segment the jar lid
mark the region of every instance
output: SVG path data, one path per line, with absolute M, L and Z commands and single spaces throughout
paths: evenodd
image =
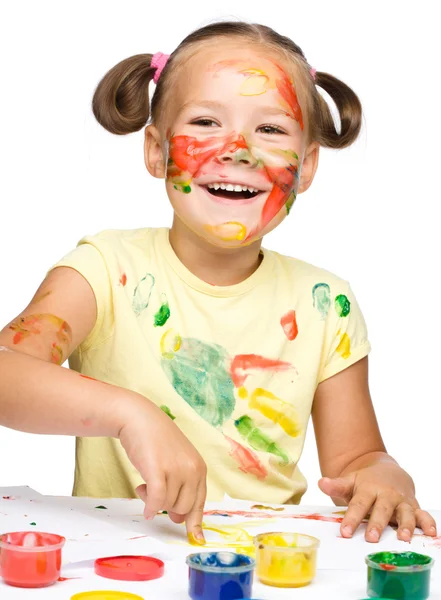
M 100 558 L 95 561 L 95 573 L 99 576 L 116 580 L 135 581 L 145 581 L 160 578 L 164 573 L 164 562 L 154 557 L 144 556 L 138 556 L 122 555 L 119 556 Z

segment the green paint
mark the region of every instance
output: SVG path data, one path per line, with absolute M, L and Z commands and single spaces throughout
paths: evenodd
M 341 294 L 336 297 L 334 302 L 335 308 L 336 311 L 339 317 L 346 317 L 349 315 L 350 311 L 350 302 L 346 296 L 342 294 Z
M 100 505 L 95 507 L 97 509 L 106 509 L 107 511 L 107 507 L 103 506 L 104 505 Z
M 36 522 L 31 522 L 30 525 L 32 526 L 36 526 Z
M 267 452 L 275 455 L 281 458 L 285 464 L 289 462 L 289 458 L 282 448 L 272 441 L 268 436 L 255 426 L 254 421 L 249 416 L 245 415 L 235 421 L 234 423 L 240 434 L 254 449 Z
M 232 415 L 235 405 L 234 385 L 229 372 L 230 359 L 226 351 L 221 347 L 215 344 L 208 344 L 193 338 L 182 338 L 179 349 L 173 354 L 164 355 L 161 362 L 162 368 L 176 391 L 197 413 L 203 419 L 215 427 L 223 425 Z
M 132 308 L 136 316 L 140 316 L 141 313 L 148 307 L 151 295 L 155 282 L 155 277 L 148 272 L 146 275 L 140 282 L 135 289 L 132 302 Z
M 161 327 L 166 323 L 170 316 L 170 310 L 169 306 L 167 302 L 163 302 L 163 303 L 160 308 L 157 312 L 154 317 L 154 325 L 155 327 L 159 326 Z
M 431 557 L 411 552 L 379 552 L 368 555 L 365 559 L 368 567 L 368 580 L 367 591 L 369 596 L 377 598 L 379 597 L 408 600 L 424 600 L 430 596 L 430 570 L 434 562 Z
M 165 405 L 161 405 L 160 407 L 162 411 L 166 414 L 173 420 L 177 419 L 176 418 L 172 413 L 169 407 Z
M 325 283 L 318 283 L 312 288 L 313 305 L 319 312 L 324 320 L 328 314 L 331 303 L 330 292 L 330 286 Z
M 296 195 L 294 191 L 292 191 L 285 205 L 287 213 L 288 216 L 294 203 L 296 199 Z
M 186 194 L 190 193 L 191 192 L 191 188 L 190 185 L 186 185 L 182 186 L 182 191 Z

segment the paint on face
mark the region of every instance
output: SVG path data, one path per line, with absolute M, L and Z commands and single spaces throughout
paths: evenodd
M 241 388 L 244 384 L 248 376 L 257 371 L 268 370 L 276 372 L 286 371 L 294 367 L 289 363 L 275 359 L 270 359 L 259 355 L 251 354 L 236 355 L 231 363 L 230 369 L 231 377 L 236 387 Z
M 254 475 L 260 480 L 264 480 L 268 473 L 266 468 L 261 462 L 256 454 L 248 448 L 243 446 L 231 438 L 225 435 L 226 440 L 230 443 L 231 449 L 229 453 L 239 464 L 239 468 L 242 472 Z
M 170 308 L 164 293 L 161 306 L 157 312 L 154 316 L 154 327 L 162 327 L 166 323 L 170 316 Z
M 343 333 L 341 336 L 340 341 L 336 349 L 336 353 L 337 352 L 345 359 L 349 358 L 351 354 L 350 347 L 350 339 L 347 333 Z M 340 335 L 340 331 L 336 335 Z
M 132 308 L 136 316 L 140 316 L 143 311 L 148 307 L 151 295 L 155 282 L 155 277 L 148 272 L 145 276 L 136 287 L 134 291 L 132 303 Z
M 323 321 L 327 317 L 331 303 L 330 292 L 330 286 L 326 283 L 318 283 L 312 288 L 313 305 L 319 312 Z
M 267 436 L 264 432 L 257 428 L 253 420 L 247 415 L 243 415 L 234 422 L 235 426 L 242 437 L 256 450 L 263 451 L 274 455 L 280 458 L 286 464 L 291 460 L 282 448 Z
M 283 315 L 280 321 L 283 330 L 288 340 L 293 341 L 297 337 L 298 333 L 298 327 L 296 319 L 296 313 L 294 310 L 290 310 Z
M 252 393 L 249 402 L 249 408 L 257 410 L 268 419 L 277 424 L 291 437 L 297 437 L 301 432 L 298 422 L 298 416 L 296 411 L 293 406 L 283 401 L 267 390 L 260 388 L 256 388 Z
M 26 339 L 29 343 L 32 339 L 35 346 L 34 338 L 38 337 L 38 344 L 46 346 L 46 344 L 50 346 L 50 356 L 51 362 L 61 365 L 64 360 L 64 355 L 68 350 L 72 340 L 72 331 L 67 322 L 62 319 L 51 314 L 42 313 L 24 316 L 19 318 L 10 325 L 9 329 L 15 332 L 12 340 L 14 345 L 22 344 Z
M 176 391 L 195 411 L 202 418 L 215 427 L 222 426 L 231 416 L 235 406 L 234 385 L 228 370 L 229 359 L 226 351 L 221 347 L 215 344 L 208 344 L 193 338 L 181 338 L 169 330 L 164 335 L 161 341 L 161 346 L 164 350 L 161 362 L 163 370 Z
M 349 315 L 350 311 L 350 302 L 346 296 L 342 294 L 341 294 L 337 296 L 336 297 L 334 303 L 335 309 L 339 317 L 346 317 Z
M 161 405 L 160 408 L 163 412 L 169 416 L 172 420 L 175 420 L 176 418 L 172 413 L 169 407 L 165 405 Z

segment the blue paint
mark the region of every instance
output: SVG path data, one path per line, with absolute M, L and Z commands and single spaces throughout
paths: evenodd
M 222 552 L 205 552 L 189 555 L 186 560 L 189 567 L 189 595 L 192 600 L 233 600 L 250 598 L 252 590 L 253 572 L 255 565 L 254 559 L 244 555 L 221 551 Z

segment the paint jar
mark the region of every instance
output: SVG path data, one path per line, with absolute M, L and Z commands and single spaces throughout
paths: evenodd
M 412 552 L 376 552 L 368 555 L 365 559 L 367 566 L 367 592 L 370 597 L 384 597 L 392 599 L 409 600 L 424 600 L 429 597 L 430 583 L 430 571 L 434 563 L 432 557 Z
M 225 551 L 217 552 L 204 552 L 192 554 L 187 557 L 186 562 L 189 567 L 189 595 L 192 600 L 233 600 L 251 597 L 253 577 L 253 571 L 255 567 L 255 560 L 248 556 Z
M 300 587 L 310 584 L 316 573 L 316 566 L 317 550 L 320 543 L 317 538 L 302 534 L 284 532 L 263 533 L 254 538 L 256 549 L 256 572 L 259 579 L 264 584 L 277 587 Z
M 0 573 L 5 583 L 12 586 L 29 588 L 46 587 L 56 582 L 60 575 L 62 556 L 62 548 L 65 543 L 65 538 L 55 534 L 30 531 L 18 532 L 5 533 L 0 536 Z

